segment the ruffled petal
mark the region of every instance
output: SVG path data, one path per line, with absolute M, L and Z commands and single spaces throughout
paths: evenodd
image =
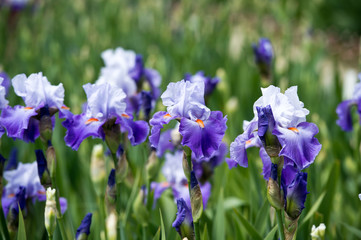
M 192 150 L 197 158 L 207 157 L 207 158 L 211 157 L 214 152 L 217 151 L 221 143 L 227 127 L 226 125 L 227 117 L 223 117 L 222 113 L 218 111 L 213 111 L 208 119 L 201 124 L 200 124 L 195 121 L 190 120 L 186 118 L 182 118 L 179 127 L 179 131 L 183 137 L 182 141 L 182 145 L 186 145 Z
M 0 119 L 0 123 L 6 130 L 9 137 L 21 139 L 27 142 L 30 141 L 34 142 L 39 135 L 39 123 L 36 119 L 31 117 L 38 115 L 35 109 L 31 108 L 26 108 L 22 106 L 15 106 L 13 109 L 9 106 L 2 110 Z
M 116 123 L 120 123 L 122 132 L 127 132 L 128 134 L 128 138 L 133 146 L 141 143 L 145 141 L 148 135 L 149 131 L 149 127 L 148 123 L 142 120 L 134 121 L 129 117 L 122 117 L 118 118 Z
M 342 102 L 337 106 L 336 113 L 337 113 L 339 118 L 336 122 L 344 131 L 351 131 L 353 128 L 351 112 L 351 107 L 356 104 L 354 100 L 347 100 Z
M 149 140 L 152 148 L 158 148 L 159 140 L 160 136 L 160 132 L 163 127 L 163 125 L 167 124 L 172 120 L 176 118 L 176 116 L 172 116 L 166 112 L 165 111 L 161 111 L 154 114 L 153 117 L 149 122 L 152 127 L 151 131 L 151 135 L 149 136 Z
M 279 156 L 284 156 L 292 160 L 297 167 L 301 170 L 309 166 L 315 159 L 321 149 L 322 146 L 319 142 L 314 136 L 318 133 L 318 128 L 315 124 L 306 122 L 302 122 L 295 128 L 283 128 L 277 125 L 272 133 L 277 136 L 282 146 Z
M 94 138 L 104 138 L 104 133 L 102 129 L 103 122 L 96 119 L 88 119 L 84 113 L 79 115 L 75 115 L 71 118 L 70 118 L 61 123 L 67 130 L 66 135 L 64 139 L 67 146 L 71 147 L 74 151 L 78 149 L 82 141 L 88 137 L 92 136 Z

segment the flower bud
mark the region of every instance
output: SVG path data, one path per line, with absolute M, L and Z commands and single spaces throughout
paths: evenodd
M 261 75 L 269 79 L 271 76 L 271 69 L 272 61 L 274 57 L 273 50 L 271 43 L 268 39 L 264 38 L 260 38 L 258 44 L 259 45 L 254 44 L 252 45 L 255 57 L 255 61 L 261 73 Z
M 317 240 L 324 239 L 326 226 L 324 226 L 326 225 L 322 223 L 316 228 L 314 224 L 312 227 L 311 234 L 312 240 Z
M 182 239 L 186 238 L 190 239 L 194 239 L 193 222 L 191 212 L 188 207 L 184 199 L 180 198 L 181 199 L 177 199 L 177 216 L 175 220 L 172 225 L 176 230 L 179 234 Z
M 79 227 L 76 232 L 76 240 L 85 240 L 87 239 L 89 234 L 90 234 L 90 229 L 92 218 L 92 213 L 88 213 L 83 219 Z
M 90 175 L 93 183 L 95 187 L 95 190 L 98 196 L 102 194 L 104 185 L 103 184 L 105 180 L 106 176 L 105 166 L 104 151 L 103 146 L 102 144 L 98 144 L 93 147 L 93 148 L 91 156 L 90 171 Z
M 37 159 L 38 173 L 40 180 L 41 184 L 45 187 L 50 187 L 51 185 L 51 179 L 49 171 L 47 167 L 47 162 L 45 158 L 44 154 L 42 150 L 38 149 L 39 150 L 35 150 L 36 158 Z
M 116 181 L 117 183 L 121 183 L 125 178 L 127 176 L 128 168 L 128 164 L 126 155 L 121 145 L 119 144 L 116 156 L 117 156 L 118 161 L 116 167 Z
M 295 219 L 291 218 L 287 213 L 286 211 L 285 213 L 285 220 L 284 224 L 285 228 L 284 227 L 285 239 L 288 240 L 292 240 L 294 235 L 296 231 L 297 230 L 299 217 Z
M 187 157 L 186 152 L 187 151 L 183 151 L 183 155 L 182 164 L 184 173 L 187 179 L 190 180 L 190 174 L 192 167 L 193 166 L 189 166 Z
M 46 192 L 46 201 L 44 217 L 45 221 L 45 227 L 48 233 L 49 238 L 54 235 L 53 234 L 55 229 L 56 223 L 57 212 L 55 195 L 56 193 L 56 189 L 52 189 L 49 187 Z
M 304 207 L 304 204 L 306 200 L 306 195 L 308 194 L 307 189 L 307 173 L 302 172 L 298 172 L 296 176 L 292 183 L 287 187 L 286 206 L 285 210 L 288 215 L 291 219 L 297 219 L 300 215 Z
M 190 195 L 192 212 L 193 220 L 194 222 L 198 222 L 202 215 L 203 211 L 203 203 L 201 190 L 196 177 L 194 171 L 191 171 L 190 177 L 191 189 L 191 193 Z
M 51 177 L 55 177 L 56 171 L 56 155 L 55 150 L 53 146 L 49 146 L 46 152 L 47 165 L 49 172 L 50 170 L 50 175 Z
M 267 198 L 272 207 L 273 207 L 278 210 L 282 209 L 284 205 L 284 203 L 283 196 L 282 196 L 280 188 L 277 182 L 273 178 L 269 178 L 268 184 L 267 187 Z
M 107 187 L 106 192 L 106 198 L 108 209 L 115 209 L 116 199 L 117 195 L 115 179 L 115 169 L 112 169 L 109 175 Z
M 106 220 L 107 238 L 109 240 L 116 240 L 117 238 L 117 213 L 114 211 L 112 211 L 109 215 Z

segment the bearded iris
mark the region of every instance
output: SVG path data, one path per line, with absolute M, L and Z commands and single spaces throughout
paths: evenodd
M 128 133 L 128 138 L 133 146 L 142 143 L 146 139 L 149 129 L 147 123 L 143 121 L 133 121 L 132 116 L 125 113 L 126 105 L 125 101 L 126 95 L 122 89 L 113 86 L 108 83 L 98 84 L 87 84 L 83 86 L 84 89 L 88 98 L 86 112 L 79 115 L 72 116 L 62 123 L 67 130 L 65 141 L 67 145 L 75 150 L 77 150 L 84 139 L 91 136 L 108 140 L 107 137 L 114 138 L 115 144 L 109 144 L 112 152 L 116 152 L 120 140 L 118 135 L 119 131 Z
M 149 140 L 153 148 L 158 148 L 161 130 L 165 124 L 168 124 L 171 120 L 176 119 L 180 122 L 179 131 L 182 137 L 181 144 L 190 148 L 197 158 L 208 157 L 212 156 L 213 153 L 218 150 L 227 127 L 226 124 L 227 119 L 220 111 L 212 111 L 204 105 L 204 81 L 199 81 L 191 82 L 183 80 L 179 82 L 169 84 L 166 91 L 161 96 L 163 103 L 167 108 L 167 112 L 163 111 L 155 113 L 153 117 L 150 121 L 152 128 Z
M 25 141 L 33 141 L 40 136 L 40 132 L 47 129 L 51 131 L 54 126 L 55 119 L 53 116 L 56 112 L 60 111 L 59 117 L 70 116 L 69 108 L 63 105 L 64 97 L 64 89 L 61 83 L 56 86 L 51 85 L 45 76 L 44 77 L 41 72 L 36 74 L 32 74 L 28 77 L 24 74 L 19 74 L 12 79 L 12 84 L 17 95 L 23 98 L 26 107 L 18 105 L 14 107 L 7 106 L 2 111 L 0 119 L 0 123 L 6 130 L 9 137 L 21 139 Z

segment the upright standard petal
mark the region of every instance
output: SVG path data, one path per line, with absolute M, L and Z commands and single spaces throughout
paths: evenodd
M 2 110 L 0 119 L 0 123 L 6 130 L 9 137 L 21 139 L 25 141 L 34 141 L 39 135 L 39 127 L 38 120 L 31 117 L 38 115 L 38 114 L 34 108 L 30 108 L 21 106 L 16 106 L 13 108 L 9 106 Z
M 105 123 L 95 118 L 88 118 L 85 113 L 79 115 L 75 115 L 70 118 L 65 120 L 62 124 L 67 130 L 66 134 L 64 139 L 67 146 L 71 147 L 73 150 L 77 150 L 84 139 L 91 136 L 97 138 L 104 138 L 104 132 L 102 129 L 102 125 Z
M 191 82 L 183 80 L 175 83 L 171 83 L 167 86 L 167 90 L 163 93 L 161 97 L 163 102 L 163 105 L 167 106 L 167 110 L 170 115 L 178 117 L 184 117 L 193 120 L 201 119 L 202 120 L 207 120 L 210 114 L 210 110 L 204 104 L 204 82 L 200 81 L 195 82 Z
M 49 108 L 54 107 L 59 109 L 63 106 L 64 96 L 64 89 L 61 83 L 57 86 L 51 85 L 47 78 L 40 73 L 31 74 L 27 79 L 26 74 L 20 74 L 15 76 L 12 80 L 12 84 L 15 92 L 18 96 L 22 97 L 27 107 L 39 108 L 47 105 Z
M 217 151 L 221 143 L 227 128 L 226 124 L 227 120 L 227 116 L 223 117 L 223 114 L 219 111 L 212 111 L 208 119 L 205 121 L 197 120 L 196 122 L 186 118 L 182 118 L 180 123 L 179 130 L 180 133 L 183 137 L 181 144 L 189 147 L 194 153 L 197 158 L 207 157 L 207 158 L 211 157 L 214 152 Z
M 280 156 L 284 156 L 291 160 L 297 167 L 301 170 L 309 166 L 315 159 L 321 149 L 322 146 L 319 142 L 314 136 L 318 133 L 318 128 L 314 123 L 303 122 L 296 126 L 298 127 L 283 128 L 277 125 L 272 133 L 277 136 L 281 144 L 282 148 L 280 152 Z

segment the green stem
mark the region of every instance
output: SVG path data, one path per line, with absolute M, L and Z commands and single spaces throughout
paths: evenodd
M 195 240 L 201 240 L 200 235 L 199 226 L 199 222 L 194 222 L 194 228 L 195 236 Z
M 65 227 L 62 214 L 61 215 L 61 211 L 59 199 L 59 191 L 56 183 L 56 179 L 55 176 L 52 176 L 52 187 L 56 189 L 56 206 L 58 214 L 57 215 L 58 225 L 61 233 L 62 239 L 67 239 L 66 230 L 65 232 Z
M 4 213 L 2 207 L 0 207 L 0 216 L 1 226 L 1 230 L 5 239 L 10 239 L 10 237 L 9 232 L 7 227 L 6 222 L 4 215 Z M 0 206 L 2 206 L 1 199 L 0 200 Z
M 104 228 L 105 239 L 108 239 L 107 234 L 107 230 L 104 220 L 105 222 L 105 205 L 104 200 L 105 196 L 101 194 L 102 195 L 98 196 L 99 207 L 100 211 L 99 218 L 99 223 L 102 224 L 103 230 Z
M 281 210 L 276 210 L 276 215 L 278 227 L 279 234 L 280 240 L 285 240 L 284 229 L 282 218 L 282 214 Z

